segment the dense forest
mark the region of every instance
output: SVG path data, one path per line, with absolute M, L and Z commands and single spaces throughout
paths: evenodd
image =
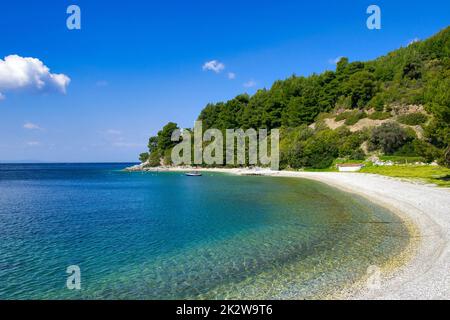
M 446 166 L 450 165 L 450 26 L 428 39 L 415 42 L 372 61 L 364 62 L 351 62 L 346 58 L 341 58 L 334 71 L 327 71 L 306 77 L 294 75 L 284 80 L 276 81 L 271 88 L 258 90 L 254 95 L 242 94 L 226 102 L 208 104 L 201 112 L 198 119 L 203 121 L 203 129 L 214 128 L 220 129 L 281 128 L 280 159 L 282 168 L 325 168 L 330 166 L 335 159 L 363 159 L 370 154 L 400 155 L 421 157 L 425 162 L 437 161 Z M 175 123 L 169 123 L 154 137 L 149 139 L 149 151 L 140 155 L 141 162 L 148 161 L 148 165 L 170 164 L 170 151 L 174 144 L 170 139 L 171 132 L 178 127 Z M 355 131 L 348 128 L 364 118 L 376 120 L 390 120 L 380 125 Z M 332 118 L 336 121 L 346 120 L 343 125 L 333 130 L 326 125 L 326 118 Z M 396 109 L 409 106 L 420 106 L 419 111 L 398 115 Z M 422 136 L 418 136 L 413 127 L 421 127 Z

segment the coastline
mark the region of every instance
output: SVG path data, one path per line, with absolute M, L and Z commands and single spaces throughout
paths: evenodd
M 397 258 L 381 268 L 381 280 L 380 287 L 376 289 L 368 289 L 364 279 L 344 290 L 331 296 L 336 298 L 359 299 L 450 299 L 450 190 L 377 175 L 360 173 L 312 172 L 272 171 L 268 169 L 206 168 L 194 170 L 204 172 L 218 172 L 239 175 L 253 175 L 312 179 L 329 185 L 347 192 L 357 194 L 379 205 L 387 208 L 397 215 L 404 221 L 410 232 L 411 240 L 407 249 Z M 143 169 L 136 166 L 129 171 L 187 172 L 194 169 L 187 167 L 172 167 Z

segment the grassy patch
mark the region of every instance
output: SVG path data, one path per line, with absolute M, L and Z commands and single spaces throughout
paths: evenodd
M 426 121 L 427 123 L 428 118 L 425 114 L 421 113 L 410 113 L 412 114 L 407 114 L 399 116 L 397 119 L 398 122 L 406 125 L 410 125 L 412 126 L 424 124 Z
M 395 163 L 402 164 L 413 164 L 416 162 L 425 162 L 425 160 L 423 157 L 415 156 L 382 156 L 381 155 L 380 160 L 385 161 L 391 161 Z
M 391 114 L 389 112 L 385 112 L 377 111 L 368 116 L 369 119 L 374 120 L 384 120 L 390 118 L 391 118 Z
M 357 123 L 360 120 L 368 116 L 367 115 L 365 112 L 359 110 L 356 110 L 352 111 L 347 111 L 340 114 L 336 116 L 335 121 L 340 121 L 345 120 L 345 125 L 353 125 Z
M 444 167 L 423 165 L 422 166 L 406 165 L 403 166 L 399 165 L 392 166 L 367 166 L 361 170 L 361 172 L 377 174 L 393 177 L 405 178 L 421 180 L 422 181 L 437 184 L 435 185 L 446 187 L 450 187 L 450 169 Z
M 323 120 L 328 118 L 332 118 L 333 116 L 333 114 L 331 113 L 321 112 L 315 119 L 315 121 Z

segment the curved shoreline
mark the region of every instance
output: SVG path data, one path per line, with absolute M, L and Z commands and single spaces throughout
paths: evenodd
M 387 208 L 404 220 L 412 235 L 411 244 L 399 258 L 391 264 L 382 268 L 382 276 L 380 287 L 376 289 L 368 289 L 363 280 L 340 293 L 336 297 L 352 299 L 450 299 L 450 190 L 426 185 L 419 184 L 377 175 L 357 173 L 319 172 L 299 172 L 237 169 L 200 169 L 204 172 L 220 172 L 241 175 L 255 175 L 312 179 L 332 186 L 347 192 L 357 194 L 377 204 Z M 165 168 L 158 171 L 189 171 L 189 168 Z

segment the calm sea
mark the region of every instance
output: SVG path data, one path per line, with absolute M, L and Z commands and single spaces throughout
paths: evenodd
M 379 265 L 405 248 L 409 240 L 408 232 L 399 219 L 390 212 L 363 199 L 337 190 L 320 183 L 301 179 L 265 177 L 241 177 L 216 173 L 206 173 L 201 177 L 187 177 L 180 173 L 128 173 L 120 171 L 128 164 L 0 164 L 0 299 L 148 299 L 313 298 L 325 292 L 339 288 L 360 278 L 370 265 Z M 81 290 L 69 290 L 66 286 L 67 266 L 78 265 L 81 272 Z

